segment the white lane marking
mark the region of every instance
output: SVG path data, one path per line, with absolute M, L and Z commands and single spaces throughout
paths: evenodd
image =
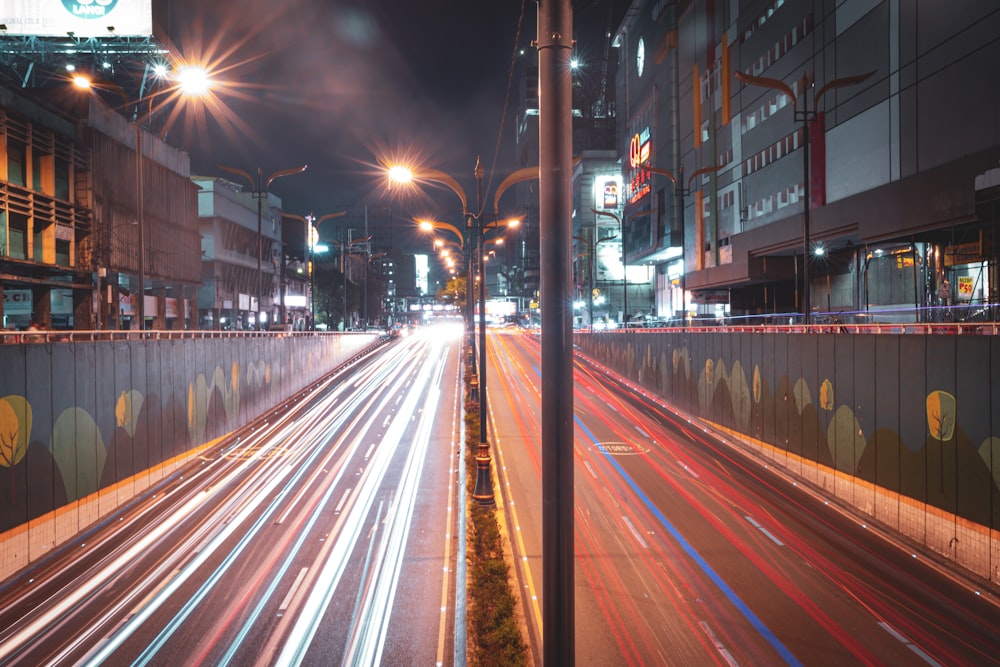
M 940 667 L 940 664 L 910 640 L 883 621 L 881 621 L 877 624 L 882 627 L 885 631 L 891 635 L 898 641 L 908 648 L 928 664 Z
M 748 515 L 744 518 L 776 544 L 779 546 L 784 546 L 783 542 L 779 540 L 776 536 L 771 533 L 759 523 L 754 519 Z
M 689 474 L 695 478 L 700 478 L 699 475 L 686 464 L 679 460 L 677 460 L 678 465 L 682 466 L 682 469 L 689 473 Z
M 728 650 L 716 637 L 710 626 L 705 621 L 700 621 L 699 624 L 703 630 L 725 661 L 732 667 L 737 667 L 738 663 L 732 654 Z
M 622 518 L 635 538 L 640 544 L 644 548 L 648 549 L 648 545 L 639 532 L 632 523 L 627 516 L 622 515 Z
M 308 568 L 303 567 L 299 572 L 292 585 L 279 607 L 279 612 L 283 612 L 287 610 L 291 602 L 299 588 L 303 579 L 308 571 Z
M 352 489 L 348 488 L 343 495 L 334 510 L 335 513 L 340 513 L 342 510 L 344 505 L 352 490 Z

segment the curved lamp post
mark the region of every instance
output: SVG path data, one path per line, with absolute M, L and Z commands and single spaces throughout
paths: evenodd
M 465 191 L 455 179 L 443 171 L 424 167 L 416 169 L 400 165 L 391 165 L 387 167 L 386 172 L 389 179 L 394 182 L 404 184 L 423 181 L 436 183 L 445 186 L 458 196 L 462 206 L 462 214 L 466 222 L 466 228 L 471 231 L 473 227 L 473 220 L 477 218 L 482 208 L 482 190 L 483 170 L 478 156 L 474 171 L 477 182 L 477 191 L 478 199 L 476 213 L 469 212 Z M 465 243 L 466 264 L 468 268 L 467 285 L 467 305 L 466 322 L 468 341 L 469 364 L 475 374 L 474 320 L 471 264 L 472 252 L 471 243 Z
M 125 109 L 133 106 L 136 108 L 133 118 L 135 134 L 135 168 L 137 235 L 137 269 L 139 286 L 137 303 L 139 330 L 145 330 L 145 240 L 143 160 L 143 136 L 142 123 L 149 120 L 154 114 L 153 95 L 146 97 L 147 111 L 143 115 L 138 109 L 144 98 L 131 99 L 121 86 L 111 81 L 94 82 L 91 78 L 82 74 L 77 74 L 72 77 L 73 86 L 85 90 L 107 90 L 113 92 L 121 98 Z M 211 82 L 205 70 L 200 67 L 186 65 L 178 69 L 178 73 L 175 77 L 176 83 L 158 94 L 196 98 L 206 95 L 210 88 Z
M 249 173 L 241 169 L 225 166 L 217 163 L 216 167 L 223 171 L 241 176 L 250 184 L 252 197 L 257 200 L 257 238 L 258 242 L 257 253 L 257 329 L 261 329 L 261 314 L 263 305 L 262 298 L 262 257 L 263 247 L 262 224 L 262 202 L 268 195 L 269 189 L 274 180 L 281 177 L 302 173 L 307 169 L 307 164 L 299 167 L 277 171 L 273 173 L 265 180 L 263 176 L 262 168 L 258 167 L 256 183 Z
M 692 191 L 692 185 L 695 179 L 701 175 L 718 172 L 724 165 L 716 165 L 698 169 L 691 174 L 687 181 L 687 187 L 684 186 L 684 172 L 682 167 L 677 175 L 669 170 L 646 165 L 646 169 L 652 173 L 662 175 L 668 178 L 673 185 L 678 204 L 681 229 L 684 230 L 685 204 L 685 199 Z M 686 326 L 687 320 L 686 275 L 687 267 L 686 261 L 681 276 L 682 305 L 685 315 L 682 321 Z M 699 248 L 696 252 L 702 252 Z
M 796 95 L 792 88 L 779 79 L 749 75 L 736 71 L 733 76 L 742 83 L 773 89 L 789 97 L 793 103 L 793 119 L 802 123 L 803 141 L 804 198 L 803 207 L 803 247 L 802 298 L 803 322 L 809 326 L 811 317 L 809 265 L 811 190 L 810 175 L 810 144 L 809 123 L 815 121 L 820 98 L 830 90 L 862 83 L 876 73 L 872 71 L 861 75 L 837 78 L 827 82 L 813 96 L 812 108 L 810 109 L 808 96 L 804 94 Z M 807 73 L 803 73 L 801 81 L 803 94 L 810 84 Z
M 324 215 L 317 218 L 311 213 L 306 216 L 281 211 L 282 217 L 298 220 L 304 223 L 305 227 L 304 246 L 304 258 L 307 264 L 307 278 L 309 293 L 309 311 L 313 326 L 315 325 L 314 293 L 314 275 L 312 257 L 312 249 L 314 245 L 313 237 L 314 231 L 318 239 L 318 231 L 321 224 L 326 220 L 340 217 L 345 215 L 347 211 L 340 211 Z M 282 291 L 281 310 L 281 318 L 285 317 L 285 296 Z

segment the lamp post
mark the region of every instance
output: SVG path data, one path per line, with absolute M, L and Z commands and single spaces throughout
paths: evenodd
M 326 220 L 340 217 L 345 215 L 347 211 L 340 211 L 323 215 L 317 218 L 311 213 L 305 216 L 295 214 L 282 211 L 281 215 L 286 218 L 298 220 L 303 222 L 305 231 L 304 242 L 304 258 L 307 264 L 307 273 L 309 310 L 312 323 L 315 324 L 314 293 L 314 275 L 312 257 L 312 251 L 314 244 L 314 232 L 318 238 L 319 227 Z M 282 294 L 282 312 L 280 316 L 284 317 L 285 294 Z
M 466 228 L 470 233 L 473 228 L 473 219 L 477 218 L 482 209 L 482 184 L 483 172 L 478 156 L 473 173 L 477 180 L 478 199 L 476 213 L 469 212 L 465 191 L 455 179 L 443 171 L 430 168 L 421 168 L 417 170 L 401 165 L 389 165 L 386 169 L 387 177 L 393 182 L 404 184 L 420 181 L 432 182 L 445 186 L 459 197 L 462 207 L 462 215 L 466 222 Z M 472 251 L 470 238 L 469 244 L 464 242 L 467 271 L 466 299 L 467 305 L 466 322 L 468 341 L 469 364 L 475 373 L 474 321 L 472 277 Z
M 420 229 L 427 232 L 437 229 L 443 229 L 453 234 L 457 237 L 465 259 L 466 275 L 466 308 L 465 316 L 469 348 L 469 365 L 475 366 L 475 355 L 473 346 L 474 324 L 473 280 L 472 243 L 471 235 L 466 239 L 468 232 L 464 233 L 455 226 L 446 222 L 427 220 L 417 220 Z
M 477 214 L 468 213 L 465 194 L 460 185 L 448 175 L 435 170 L 422 170 L 416 174 L 410 169 L 398 166 L 389 168 L 389 176 L 393 181 L 406 183 L 418 178 L 439 183 L 448 187 L 460 197 L 467 222 L 468 239 L 453 226 L 443 223 L 429 222 L 429 227 L 422 225 L 426 229 L 437 227 L 448 229 L 457 235 L 465 247 L 467 264 L 467 296 L 469 340 L 471 363 L 475 368 L 478 387 L 480 414 L 480 440 L 477 455 L 477 479 L 472 498 L 481 505 L 494 504 L 494 499 L 490 469 L 491 461 L 487 437 L 486 400 L 486 369 L 485 284 L 483 243 L 486 230 L 502 226 L 516 226 L 520 221 L 500 221 L 498 213 L 499 199 L 506 190 L 516 183 L 539 177 L 539 167 L 528 167 L 517 170 L 506 177 L 496 190 L 494 197 L 494 221 L 485 224 L 481 217 L 483 192 L 482 187 L 484 172 L 479 157 L 473 171 L 477 184 Z M 479 358 L 477 364 L 474 356 L 475 328 L 472 284 L 473 280 L 472 252 L 473 238 L 478 239 L 480 284 L 479 292 L 480 314 Z M 477 223 L 473 230 L 473 220 Z M 475 230 L 475 237 L 470 236 Z
M 502 227 L 517 227 L 521 221 L 515 219 L 507 221 L 495 220 L 486 224 L 481 223 L 478 227 L 479 319 L 479 389 L 480 433 L 479 448 L 477 454 L 477 479 L 472 499 L 485 506 L 495 503 L 490 469 L 491 465 L 491 457 L 487 435 L 487 421 L 486 417 L 487 395 L 486 331 L 485 310 L 485 285 L 486 281 L 485 268 L 485 231 Z
M 348 326 L 348 259 L 351 254 L 351 248 L 356 245 L 370 241 L 373 236 L 369 235 L 361 238 L 351 240 L 349 236 L 348 242 L 339 241 L 344 287 L 343 301 L 344 305 L 343 322 L 343 330 L 347 332 Z M 349 234 L 353 230 L 348 230 Z
M 241 176 L 250 184 L 252 197 L 257 200 L 257 329 L 261 328 L 261 316 L 263 304 L 262 299 L 262 260 L 263 246 L 262 223 L 262 202 L 268 195 L 269 189 L 274 180 L 280 177 L 302 173 L 307 169 L 307 164 L 300 167 L 276 171 L 264 180 L 262 168 L 258 167 L 256 183 L 249 173 L 241 169 L 216 164 L 217 169 Z
M 628 322 L 627 267 L 627 260 L 625 244 L 624 227 L 622 218 L 618 215 L 612 212 L 595 209 L 591 209 L 596 215 L 609 217 L 613 219 L 618 223 L 619 229 L 619 237 L 621 238 L 622 248 L 623 277 L 622 281 L 623 287 L 623 325 L 627 328 Z
M 736 79 L 745 84 L 750 84 L 772 89 L 789 97 L 793 104 L 793 120 L 802 123 L 803 143 L 804 200 L 803 205 L 803 238 L 802 305 L 804 324 L 809 325 L 811 317 L 809 267 L 811 191 L 810 172 L 810 136 L 809 123 L 816 121 L 819 102 L 825 93 L 831 90 L 861 83 L 874 75 L 874 71 L 861 75 L 837 78 L 826 83 L 814 95 L 811 109 L 805 91 L 811 85 L 807 73 L 802 73 L 800 95 L 796 95 L 792 88 L 780 80 L 771 78 L 748 75 L 738 71 L 733 73 Z
M 144 156 L 142 122 L 151 119 L 154 113 L 153 96 L 147 96 L 147 110 L 145 114 L 140 113 L 139 106 L 143 98 L 132 100 L 121 86 L 114 82 L 104 81 L 96 85 L 91 78 L 82 74 L 77 74 L 72 77 L 73 85 L 82 90 L 103 89 L 112 91 L 122 99 L 125 109 L 134 105 L 136 109 L 133 119 L 135 148 L 135 166 L 137 243 L 138 247 L 137 258 L 138 288 L 137 309 L 140 330 L 145 330 L 145 234 L 143 160 Z M 178 68 L 175 85 L 169 87 L 161 92 L 172 96 L 201 97 L 208 93 L 210 83 L 207 73 L 203 68 L 187 65 Z
M 692 173 L 687 182 L 687 187 L 684 187 L 683 175 L 684 176 L 683 168 L 679 170 L 679 176 L 666 169 L 657 168 L 647 164 L 645 168 L 649 171 L 667 177 L 674 186 L 675 195 L 677 199 L 682 232 L 684 231 L 685 199 L 692 191 L 692 184 L 697 177 L 709 173 L 714 173 L 722 169 L 724 165 L 717 165 L 709 167 L 701 168 Z M 687 270 L 686 261 L 681 273 L 682 309 L 685 315 L 682 321 L 685 326 L 687 322 L 687 306 L 685 278 Z M 702 252 L 699 247 L 695 252 Z
M 537 35 L 539 86 L 539 189 L 541 314 L 542 440 L 542 570 L 542 613 L 545 638 L 542 658 L 545 665 L 575 664 L 574 440 L 572 299 L 571 292 L 572 214 L 572 89 L 569 65 L 573 47 L 573 9 L 570 0 L 538 2 Z
M 584 244 L 587 249 L 586 253 L 587 261 L 588 285 L 587 289 L 588 319 L 588 325 L 593 328 L 593 288 L 594 284 L 593 273 L 593 269 L 595 265 L 591 242 L 582 236 L 573 236 L 573 239 L 577 240 Z

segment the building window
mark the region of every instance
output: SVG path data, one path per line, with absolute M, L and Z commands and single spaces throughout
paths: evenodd
M 26 170 L 25 157 L 25 146 L 22 142 L 8 138 L 7 152 L 8 164 L 8 182 L 12 184 L 23 186 L 25 185 Z
M 27 217 L 21 214 L 15 213 L 10 213 L 9 217 L 8 232 L 8 252 L 10 257 L 18 259 L 27 259 Z

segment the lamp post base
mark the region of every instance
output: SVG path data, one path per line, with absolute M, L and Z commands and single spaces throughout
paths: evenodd
M 488 443 L 480 442 L 478 452 L 476 457 L 477 471 L 476 483 L 473 495 L 473 499 L 477 504 L 484 505 L 494 505 L 495 502 L 490 469 L 491 464 L 491 460 Z

